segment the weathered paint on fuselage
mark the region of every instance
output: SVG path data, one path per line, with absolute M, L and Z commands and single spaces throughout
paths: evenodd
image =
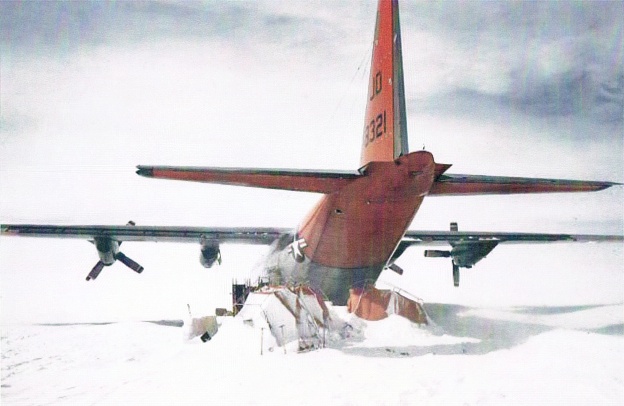
M 374 283 L 396 248 L 433 183 L 435 174 L 435 163 L 432 155 L 425 151 L 418 151 L 401 157 L 392 162 L 372 162 L 363 169 L 366 176 L 354 180 L 336 192 L 324 195 L 297 229 L 296 239 L 303 238 L 308 246 L 302 250 L 306 257 L 304 263 L 296 263 L 289 251 L 288 245 L 295 239 L 295 235 L 285 237 L 274 245 L 267 267 L 274 282 L 285 283 L 306 283 L 322 291 L 325 296 L 336 304 L 345 304 L 351 287 L 360 287 L 367 283 Z

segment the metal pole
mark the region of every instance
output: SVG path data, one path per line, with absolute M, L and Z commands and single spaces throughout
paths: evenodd
M 260 355 L 263 355 L 263 336 L 264 328 L 261 328 L 261 342 Z

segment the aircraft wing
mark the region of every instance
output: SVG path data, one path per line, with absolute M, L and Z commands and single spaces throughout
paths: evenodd
M 220 228 L 136 226 L 131 222 L 124 226 L 96 226 L 91 225 L 83 226 L 49 225 L 15 224 L 0 225 L 0 235 L 30 237 L 55 238 L 71 238 L 88 240 L 94 244 L 98 254 L 99 260 L 86 277 L 87 281 L 96 279 L 105 266 L 109 266 L 118 261 L 139 274 L 143 271 L 143 267 L 119 250 L 122 241 L 152 241 L 183 242 L 198 243 L 200 247 L 200 263 L 207 268 L 212 267 L 216 262 L 221 263 L 220 243 L 256 244 L 270 244 L 284 234 L 293 230 L 278 228 Z
M 441 245 L 451 245 L 460 243 L 473 242 L 520 243 L 524 244 L 537 243 L 568 242 L 613 242 L 624 241 L 624 236 L 620 235 L 601 235 L 579 234 L 555 234 L 533 233 L 493 232 L 434 231 L 407 231 L 404 236 L 402 242 L 411 245 L 428 245 L 432 246 Z
M 124 225 L 126 226 L 81 225 L 77 226 L 58 225 L 6 224 L 0 226 L 0 234 L 13 236 L 59 238 L 70 238 L 90 240 L 100 239 L 110 239 L 120 242 L 124 241 L 185 242 L 199 243 L 203 241 L 211 241 L 217 243 L 270 244 L 281 235 L 293 231 L 285 228 L 237 228 L 225 227 L 221 228 L 215 227 L 208 228 L 196 227 L 164 227 Z
M 559 234 L 528 233 L 492 232 L 464 232 L 457 231 L 457 223 L 451 223 L 451 231 L 407 231 L 389 262 L 389 268 L 399 273 L 403 271 L 393 263 L 408 248 L 413 245 L 434 246 L 447 246 L 449 250 L 424 250 L 424 256 L 431 258 L 451 258 L 453 274 L 454 285 L 459 287 L 459 268 L 470 268 L 486 256 L 500 243 L 520 243 L 524 244 L 539 243 L 568 242 L 624 242 L 624 236 L 620 235 Z

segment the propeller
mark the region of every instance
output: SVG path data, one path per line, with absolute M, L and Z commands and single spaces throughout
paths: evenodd
M 118 252 L 115 256 L 115 258 L 134 271 L 138 273 L 141 273 L 144 269 L 142 266 L 121 252 Z
M 115 259 L 134 271 L 134 272 L 138 273 L 142 273 L 144 268 L 135 261 L 127 256 L 123 252 L 119 252 L 115 255 Z M 98 261 L 93 268 L 87 277 L 87 281 L 91 281 L 98 277 L 106 265 L 103 261 Z
M 95 280 L 98 276 L 104 267 L 105 265 L 102 261 L 98 261 L 94 267 L 92 269 L 86 278 L 86 281 Z
M 119 242 L 110 238 L 102 237 L 97 237 L 92 241 L 96 246 L 100 259 L 92 269 L 86 278 L 87 281 L 94 280 L 97 278 L 105 266 L 110 266 L 117 260 L 118 260 L 129 268 L 138 273 L 141 273 L 144 269 L 142 266 L 118 250 L 118 249 L 122 242 Z M 133 226 L 136 224 L 132 221 L 128 221 L 127 226 Z
M 115 259 L 118 260 L 129 268 L 138 273 L 141 273 L 145 268 L 121 252 L 119 252 L 115 255 Z M 107 265 L 101 261 L 98 261 L 92 269 L 86 278 L 86 281 L 95 280 L 99 275 L 103 269 Z

